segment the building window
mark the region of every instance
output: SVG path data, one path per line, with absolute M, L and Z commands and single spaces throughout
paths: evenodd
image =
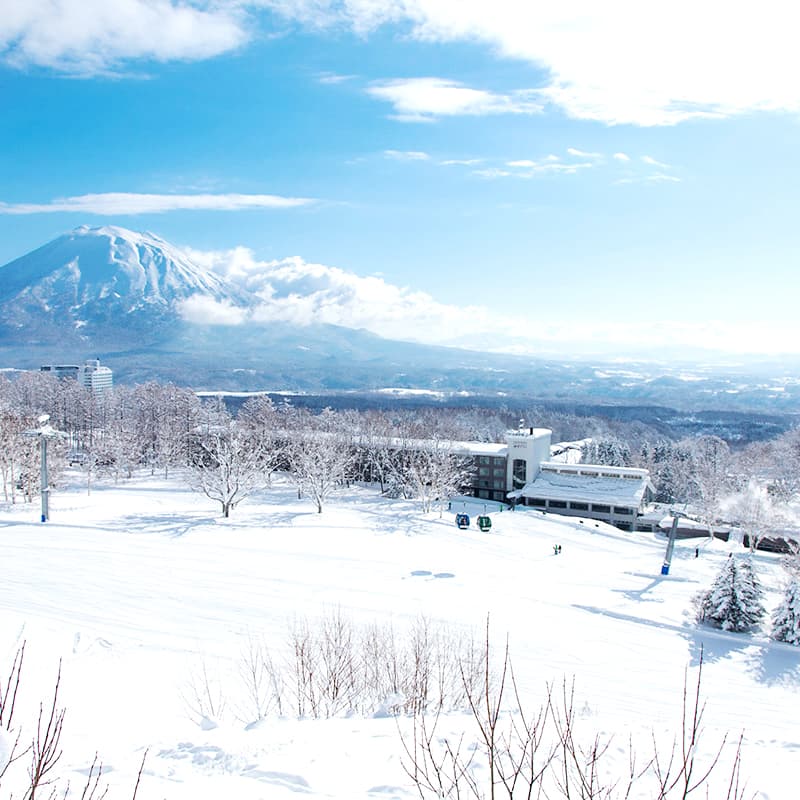
M 546 503 L 545 499 L 541 498 L 527 498 L 527 505 L 539 507 L 545 507 Z
M 584 511 L 589 509 L 588 503 L 576 502 L 571 502 L 569 505 L 570 508 L 574 510 L 580 510 Z
M 556 500 L 550 500 L 548 507 L 551 508 L 555 508 L 566 509 L 567 505 L 566 501 Z
M 515 459 L 513 462 L 512 472 L 513 478 L 513 484 L 514 488 L 521 488 L 527 482 L 526 469 L 526 461 L 523 459 Z
M 632 515 L 633 511 L 630 508 L 614 506 L 614 514 L 625 515 Z
M 610 513 L 611 509 L 609 505 L 604 505 L 592 504 L 592 511 L 600 513 Z
M 491 473 L 489 467 L 485 466 L 481 466 L 479 469 L 479 475 L 483 476 L 487 476 Z

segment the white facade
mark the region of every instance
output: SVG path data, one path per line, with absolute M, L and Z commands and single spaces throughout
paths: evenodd
M 78 379 L 80 384 L 94 393 L 100 393 L 112 389 L 113 385 L 113 374 L 111 369 L 105 366 L 101 366 L 99 360 L 94 359 L 85 361 L 83 366 L 79 368 Z
M 509 490 L 521 489 L 527 483 L 535 479 L 539 472 L 542 462 L 549 460 L 552 432 L 548 429 L 531 427 L 514 431 L 510 431 L 506 434 L 507 452 L 507 476 L 506 485 Z

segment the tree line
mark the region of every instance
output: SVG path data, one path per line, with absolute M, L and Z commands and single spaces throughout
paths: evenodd
M 195 485 L 219 502 L 225 515 L 276 470 L 290 472 L 300 491 L 313 499 L 319 511 L 333 488 L 349 481 L 367 480 L 379 484 L 382 491 L 419 499 L 425 510 L 463 485 L 469 465 L 454 455 L 450 443 L 460 441 L 502 442 L 506 431 L 521 424 L 552 429 L 554 442 L 571 442 L 586 463 L 648 468 L 660 502 L 685 507 L 711 528 L 723 522 L 742 528 L 750 548 L 791 526 L 789 508 L 800 492 L 800 429 L 795 428 L 771 440 L 736 448 L 719 437 L 706 435 L 673 440 L 649 425 L 532 408 L 523 413 L 506 409 L 436 407 L 380 410 L 325 409 L 318 413 L 259 394 L 246 400 L 234 415 L 218 397 L 202 400 L 190 389 L 152 381 L 95 395 L 74 381 L 60 380 L 47 373 L 25 372 L 12 379 L 0 376 L 0 483 L 7 503 L 35 497 L 39 491 L 37 440 L 24 433 L 36 428 L 38 415 L 49 413 L 51 424 L 65 435 L 54 446 L 53 475 L 69 459 L 84 468 L 88 487 L 100 471 L 118 480 L 141 468 L 164 472 L 189 468 Z M 432 443 L 426 448 L 404 446 L 418 440 Z

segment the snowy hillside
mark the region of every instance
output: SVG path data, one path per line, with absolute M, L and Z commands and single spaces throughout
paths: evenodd
M 288 707 L 256 724 L 252 694 L 246 690 L 247 656 L 254 644 L 283 664 L 292 662 L 291 632 L 340 614 L 355 630 L 391 627 L 399 641 L 425 617 L 432 629 L 479 642 L 487 616 L 500 648 L 506 635 L 525 704 L 532 711 L 543 699 L 547 683 L 575 682 L 578 719 L 587 734 L 613 738 L 608 763 L 621 774 L 628 768 L 626 749 L 629 735 L 644 760 L 653 736 L 668 744 L 679 730 L 685 668 L 693 680 L 704 649 L 704 692 L 708 701 L 700 752 L 710 757 L 726 731 L 734 739 L 744 730 L 743 772 L 759 800 L 791 798 L 800 744 L 800 650 L 770 642 L 763 634 L 737 635 L 697 628 L 690 615 L 691 596 L 708 586 L 728 553 L 727 545 L 705 542 L 678 542 L 670 576 L 659 575 L 666 543 L 650 534 L 631 534 L 523 510 L 492 512 L 492 532 L 458 531 L 449 512 L 422 515 L 413 503 L 383 499 L 370 489 L 354 488 L 334 497 L 321 515 L 281 481 L 222 520 L 214 503 L 185 489 L 180 481 L 141 476 L 124 484 L 94 486 L 89 496 L 75 473 L 72 487 L 53 492 L 50 523 L 39 524 L 36 504 L 0 508 L 0 674 L 5 675 L 16 648 L 27 640 L 23 713 L 32 721 L 39 699 L 49 696 L 59 657 L 63 659 L 62 699 L 67 709 L 61 774 L 79 787 L 96 750 L 106 765 L 111 798 L 129 798 L 144 751 L 148 752 L 138 800 L 226 798 L 281 800 L 301 796 L 330 800 L 407 799 L 419 796 L 404 771 L 398 720 L 384 713 L 337 715 L 331 719 L 299 719 Z M 775 557 L 758 554 L 755 563 L 771 608 L 777 601 L 782 571 Z M 440 721 L 440 733 L 475 741 L 469 714 L 453 710 Z M 723 756 L 728 764 L 733 745 L 725 745 Z

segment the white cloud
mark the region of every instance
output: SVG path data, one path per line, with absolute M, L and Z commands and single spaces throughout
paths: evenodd
M 227 251 L 186 251 L 192 260 L 224 276 L 261 298 L 261 305 L 245 319 L 240 309 L 211 301 L 190 300 L 183 309 L 187 318 L 219 324 L 236 324 L 264 322 L 286 322 L 297 324 L 328 323 L 353 328 L 363 328 L 388 338 L 438 344 L 454 344 L 475 349 L 538 355 L 557 352 L 623 354 L 638 348 L 643 353 L 658 351 L 667 341 L 672 349 L 704 347 L 729 352 L 769 352 L 777 341 L 796 342 L 792 326 L 762 325 L 755 335 L 752 327 L 711 319 L 694 322 L 660 320 L 643 325 L 638 321 L 584 321 L 573 313 L 565 313 L 562 306 L 534 322 L 528 317 L 497 313 L 481 305 L 457 306 L 439 302 L 426 293 L 394 285 L 377 276 L 361 277 L 342 269 L 308 262 L 298 257 L 260 262 L 248 248 L 240 247 Z
M 511 175 L 515 174 L 507 170 L 503 170 L 499 168 L 485 168 L 487 169 L 475 170 L 471 174 L 481 177 L 491 179 L 513 176 Z
M 482 163 L 484 159 L 475 158 L 473 159 L 452 159 L 446 160 L 439 162 L 441 165 L 446 166 L 454 165 L 459 166 L 473 166 L 477 164 Z
M 648 155 L 643 155 L 645 156 L 641 156 L 641 161 L 646 164 L 664 169 L 668 169 L 671 168 L 669 164 L 663 163 Z
M 371 87 L 374 95 L 393 103 L 399 119 L 430 120 L 444 114 L 532 113 L 547 101 L 571 116 L 610 124 L 671 125 L 688 119 L 770 111 L 800 112 L 800 50 L 796 42 L 797 5 L 793 0 L 766 0 L 758 5 L 742 0 L 677 0 L 656 5 L 635 0 L 575 0 L 571 3 L 465 0 L 5 0 L 0 15 L 0 59 L 21 67 L 33 65 L 84 75 L 116 72 L 128 62 L 206 59 L 238 48 L 259 34 L 260 12 L 265 8 L 322 32 L 326 26 L 347 26 L 362 36 L 382 25 L 397 24 L 404 35 L 431 43 L 481 42 L 503 57 L 525 61 L 541 71 L 538 92 L 502 94 L 474 89 L 439 78 L 417 78 Z M 264 24 L 274 26 L 275 16 L 262 15 Z
M 0 214 L 21 215 L 42 213 L 73 212 L 103 215 L 158 213 L 179 210 L 218 210 L 273 209 L 290 208 L 311 204 L 314 200 L 307 198 L 291 198 L 272 195 L 250 194 L 194 194 L 186 195 L 123 193 L 99 193 L 58 199 L 45 203 L 0 203 Z
M 318 82 L 325 85 L 337 85 L 355 79 L 356 75 L 346 75 L 328 72 L 322 72 L 317 77 Z
M 513 0 L 341 0 L 259 0 L 284 14 L 317 25 L 332 22 L 349 25 L 363 35 L 381 24 L 402 23 L 404 34 L 429 42 L 483 42 L 502 56 L 523 60 L 542 70 L 542 96 L 571 116 L 610 124 L 669 125 L 700 117 L 720 117 L 757 111 L 800 111 L 800 90 L 796 78 L 800 71 L 800 50 L 797 46 L 797 7 L 794 0 L 770 0 L 756 5 L 742 0 L 678 0 L 656 4 L 632 0 L 575 0 L 569 3 L 544 3 Z M 417 114 L 442 113 L 425 109 Z
M 630 176 L 616 180 L 615 183 L 620 184 L 651 183 L 678 183 L 683 182 L 679 177 L 662 173 L 655 173 L 646 175 Z
M 603 154 L 595 152 L 587 152 L 573 147 L 569 147 L 566 152 L 570 155 L 574 157 L 595 159 L 599 159 L 603 158 Z
M 623 162 L 630 162 L 630 157 L 626 154 L 622 152 L 618 152 L 613 154 L 613 159 Z
M 681 182 L 681 179 L 675 176 L 661 173 L 646 176 L 645 180 L 653 182 Z
M 460 326 L 466 314 L 478 329 L 490 330 L 496 325 L 489 310 L 476 306 L 467 308 L 440 303 L 425 293 L 393 285 L 376 276 L 362 277 L 338 268 L 307 262 L 298 257 L 259 262 L 247 248 L 240 247 L 229 251 L 213 252 L 186 250 L 191 259 L 235 282 L 260 298 L 260 305 L 246 320 L 235 316 L 236 309 L 224 308 L 209 309 L 224 319 L 227 313 L 229 321 L 221 324 L 253 323 L 281 321 L 302 325 L 326 323 L 355 328 L 364 328 L 387 338 L 409 339 L 411 331 L 421 333 L 420 339 L 429 342 L 445 342 Z M 196 308 L 190 305 L 184 313 L 203 315 L 204 307 Z
M 434 77 L 398 79 L 373 83 L 367 90 L 370 95 L 390 103 L 394 108 L 394 118 L 403 121 L 431 121 L 441 116 L 512 114 L 530 114 L 542 111 L 542 104 L 534 99 L 531 92 L 518 92 L 503 94 L 468 87 L 458 82 Z
M 416 151 L 383 150 L 383 154 L 386 158 L 394 160 L 415 161 L 424 161 L 429 160 L 430 156 L 426 152 Z
M 506 166 L 514 168 L 517 172 L 505 174 L 512 174 L 517 177 L 533 178 L 545 174 L 574 174 L 581 170 L 590 169 L 597 165 L 593 162 L 561 162 L 550 157 L 538 161 L 525 159 L 506 162 Z
M 239 325 L 247 321 L 247 313 L 244 309 L 233 306 L 229 301 L 217 301 L 212 298 L 199 295 L 195 295 L 179 303 L 179 310 L 184 319 L 195 324 L 212 325 L 225 325 L 234 326 Z
M 16 66 L 38 65 L 76 74 L 87 75 L 114 72 L 122 62 L 133 59 L 160 61 L 205 59 L 237 48 L 249 38 L 240 5 L 233 2 L 181 2 L 175 0 L 21 0 L 2 2 L 0 17 L 0 58 Z

